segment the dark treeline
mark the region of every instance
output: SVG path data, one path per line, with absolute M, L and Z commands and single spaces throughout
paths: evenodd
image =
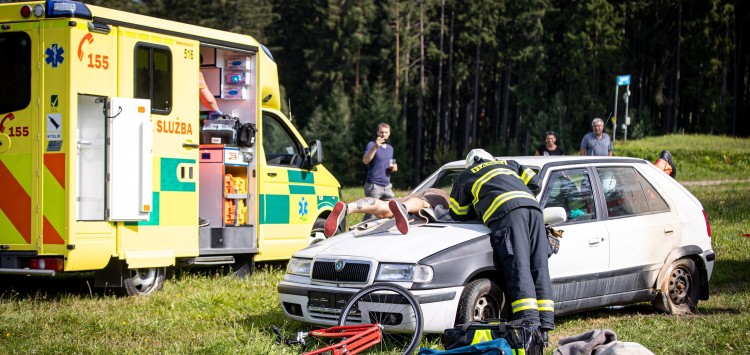
M 308 139 L 323 139 L 327 165 L 344 185 L 362 184 L 365 167 L 360 162 L 366 142 L 374 136 L 377 122 L 390 122 L 400 171 L 393 177 L 398 188 L 412 186 L 441 163 L 460 158 L 471 148 L 482 147 L 496 155 L 532 154 L 547 130 L 555 130 L 564 149 L 574 154 L 593 117 L 607 118 L 618 100 L 616 142 L 624 137 L 625 86 L 619 87 L 619 98 L 615 98 L 616 76 L 631 74 L 627 139 L 673 132 L 702 133 L 748 136 L 750 107 L 750 4 L 742 0 L 579 0 L 499 0 L 495 1 L 413 0 L 216 0 L 212 1 L 162 0 L 110 0 L 91 3 L 252 35 L 271 49 L 279 66 L 280 81 L 285 90 L 284 107 Z M 612 136 L 612 120 L 606 130 Z

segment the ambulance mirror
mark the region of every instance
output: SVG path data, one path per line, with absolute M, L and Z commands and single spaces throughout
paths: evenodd
M 323 153 L 322 144 L 320 140 L 313 140 L 308 143 L 307 156 L 306 158 L 307 162 L 307 168 L 311 168 L 320 164 L 322 164 L 323 160 Z

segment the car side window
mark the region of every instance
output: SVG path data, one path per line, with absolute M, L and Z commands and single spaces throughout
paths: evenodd
M 269 115 L 264 115 L 262 125 L 262 142 L 267 164 L 272 165 L 300 166 L 303 160 L 303 156 L 301 149 L 293 138 L 276 118 Z
M 662 212 L 669 211 L 669 207 L 663 198 L 653 186 L 639 173 L 639 180 L 644 190 L 647 201 L 651 212 Z
M 597 173 L 600 180 L 607 206 L 608 217 L 624 217 L 642 214 L 650 212 L 649 206 L 646 197 L 639 180 L 639 175 L 633 168 L 627 167 L 619 167 L 615 168 L 597 168 Z
M 597 220 L 595 202 L 592 191 L 590 178 L 586 169 L 577 168 L 579 169 L 572 169 L 553 171 L 550 176 L 541 200 L 541 205 L 543 208 L 550 207 L 563 207 L 568 218 L 567 223 L 591 220 Z

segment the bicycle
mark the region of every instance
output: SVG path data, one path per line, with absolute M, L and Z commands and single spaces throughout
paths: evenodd
M 418 301 L 409 291 L 402 287 L 394 284 L 376 284 L 365 287 L 351 297 L 343 308 L 338 322 L 338 326 L 297 333 L 296 340 L 285 340 L 280 330 L 276 326 L 271 327 L 280 339 L 276 343 L 295 344 L 301 344 L 304 348 L 307 344 L 307 338 L 313 337 L 319 339 L 344 338 L 340 341 L 303 354 L 305 355 L 329 354 L 333 355 L 346 354 L 357 354 L 370 348 L 377 347 L 379 352 L 384 353 L 395 350 L 402 349 L 400 353 L 404 355 L 412 355 L 420 343 L 423 329 L 423 317 Z

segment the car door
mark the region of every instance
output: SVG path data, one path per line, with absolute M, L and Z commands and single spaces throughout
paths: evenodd
M 555 294 L 556 312 L 566 307 L 562 302 L 599 296 L 604 288 L 600 287 L 600 273 L 606 273 L 609 267 L 609 242 L 607 229 L 596 204 L 590 169 L 583 167 L 574 168 L 556 168 L 548 171 L 544 190 L 540 201 L 543 208 L 550 207 L 561 207 L 565 209 L 568 220 L 554 227 L 565 231 L 561 242 L 559 252 L 549 258 L 549 268 Z
M 670 251 L 676 246 L 679 239 L 676 223 L 677 217 L 659 192 L 633 166 L 596 167 L 596 175 L 601 187 L 606 204 L 606 224 L 610 240 L 610 273 L 614 279 L 612 292 L 626 292 L 647 289 L 653 286 L 658 272 Z

